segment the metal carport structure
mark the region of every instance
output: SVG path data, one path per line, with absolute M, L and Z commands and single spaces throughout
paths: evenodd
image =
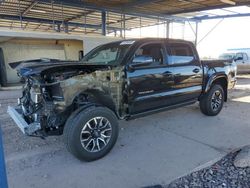
M 169 22 L 177 22 L 181 23 L 186 22 L 193 22 L 197 23 L 205 19 L 211 19 L 229 17 L 249 16 L 249 13 L 243 14 L 232 11 L 229 9 L 236 6 L 250 5 L 250 0 L 211 0 L 207 1 L 203 0 L 127 0 L 116 1 L 114 0 L 108 1 L 102 0 L 98 1 L 88 0 L 5 0 L 0 3 L 0 28 L 20 29 L 34 31 L 57 32 L 93 34 L 100 34 L 104 35 L 112 33 L 115 36 L 120 36 L 125 37 L 125 32 L 132 29 L 155 25 L 166 24 L 166 37 L 169 37 Z M 226 11 L 229 14 L 219 15 L 206 13 L 206 10 L 219 9 Z

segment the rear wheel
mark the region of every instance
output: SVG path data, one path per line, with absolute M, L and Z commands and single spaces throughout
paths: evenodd
M 65 126 L 64 131 L 65 140 L 68 151 L 81 160 L 90 161 L 96 160 L 106 155 L 113 147 L 116 142 L 118 135 L 118 123 L 117 119 L 115 115 L 112 111 L 107 108 L 103 107 L 90 107 L 80 112 L 76 115 L 68 120 Z
M 219 85 L 216 84 L 212 86 L 208 93 L 207 93 L 201 98 L 200 103 L 200 108 L 203 114 L 210 116 L 214 116 L 220 113 L 221 110 L 223 106 L 224 100 L 225 99 L 224 92 L 223 88 Z

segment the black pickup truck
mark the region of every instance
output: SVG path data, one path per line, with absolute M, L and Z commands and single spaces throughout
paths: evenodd
M 113 148 L 118 136 L 118 120 L 127 120 L 144 116 L 148 114 L 192 104 L 199 100 L 201 112 L 209 116 L 215 116 L 221 111 L 223 104 L 227 99 L 228 89 L 234 87 L 236 80 L 236 67 L 235 63 L 227 60 L 201 61 L 195 47 L 191 42 L 169 39 L 152 39 L 148 38 L 118 41 L 99 46 L 90 52 L 79 62 L 61 62 L 57 60 L 46 61 L 24 62 L 20 64 L 16 64 L 18 73 L 25 81 L 22 97 L 18 99 L 18 107 L 8 107 L 8 112 L 23 133 L 30 136 L 45 137 L 51 135 L 64 135 L 67 149 L 80 160 L 92 161 L 104 156 Z

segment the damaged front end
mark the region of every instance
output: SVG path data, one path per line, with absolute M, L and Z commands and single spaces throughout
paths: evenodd
M 104 105 L 114 110 L 116 114 L 123 114 L 125 110 L 122 106 L 123 102 L 122 91 L 124 75 L 120 68 L 115 68 L 112 70 L 106 66 L 101 66 L 77 64 L 71 63 L 67 65 L 65 63 L 62 65 L 57 65 L 53 64 L 53 66 L 41 67 L 36 66 L 31 69 L 26 67 L 22 71 L 21 76 L 25 78 L 25 84 L 23 88 L 22 97 L 18 99 L 18 107 L 8 107 L 8 113 L 22 131 L 24 133 L 31 136 L 39 136 L 43 137 L 49 135 L 59 135 L 63 133 L 63 128 L 66 121 L 72 112 L 78 108 L 87 104 L 96 102 Z
M 8 108 L 8 112 L 12 118 L 21 130 L 24 133 L 28 135 L 32 135 L 39 130 L 41 130 L 41 118 L 39 117 L 43 116 L 42 111 L 43 113 L 43 108 L 44 106 L 42 102 L 42 95 L 39 87 L 35 86 L 32 87 L 31 79 L 27 79 L 25 85 L 23 89 L 22 96 L 21 98 L 18 98 L 18 105 L 17 107 L 13 107 L 9 106 Z
M 65 123 L 67 115 L 67 109 L 60 111 L 56 109 L 55 102 L 63 100 L 63 96 L 60 92 L 59 84 L 52 84 L 48 82 L 44 76 L 41 77 L 37 75 L 33 76 L 34 75 L 25 77 L 25 84 L 23 88 L 22 95 L 18 100 L 18 107 L 8 107 L 8 112 L 12 118 L 18 126 L 22 131 L 24 133 L 31 136 L 45 136 L 49 134 L 61 134 L 62 130 L 61 126 Z

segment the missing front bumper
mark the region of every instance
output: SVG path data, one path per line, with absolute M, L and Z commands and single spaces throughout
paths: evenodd
M 40 123 L 35 123 L 28 124 L 23 117 L 21 108 L 19 107 L 14 107 L 8 106 L 8 110 L 7 111 L 10 116 L 14 121 L 19 128 L 24 134 L 28 135 L 32 135 L 38 130 L 41 128 L 40 125 Z

